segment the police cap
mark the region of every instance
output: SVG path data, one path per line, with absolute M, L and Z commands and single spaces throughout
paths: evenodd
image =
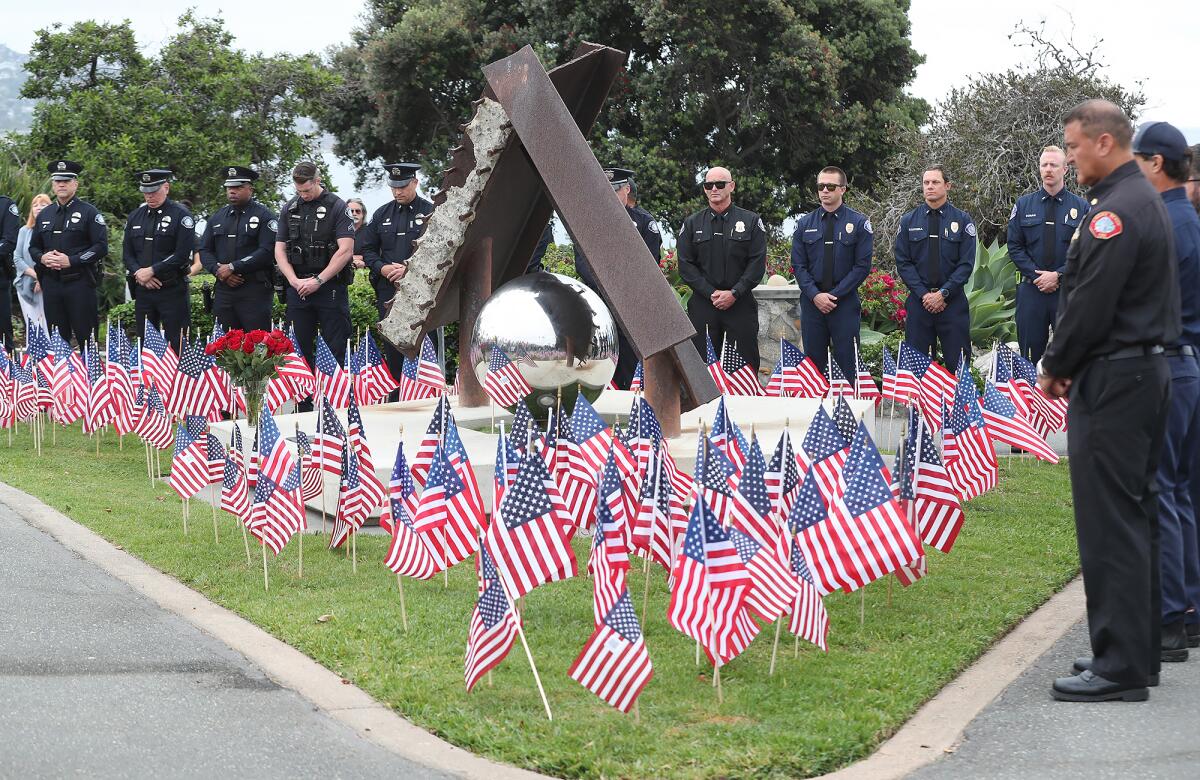
M 385 166 L 388 178 L 388 186 L 393 188 L 404 187 L 416 177 L 417 171 L 421 168 L 420 164 L 399 162 L 387 164 Z
M 610 183 L 615 187 L 631 183 L 633 176 L 633 171 L 628 169 L 613 167 L 603 169 Z
M 170 180 L 173 173 L 171 170 L 163 168 L 154 168 L 139 172 L 136 176 L 140 191 L 144 193 L 152 193 L 158 190 L 162 185 Z
M 250 167 L 242 166 L 232 165 L 222 169 L 222 174 L 225 178 L 223 187 L 233 187 L 250 184 L 259 178 L 259 173 Z
M 47 168 L 52 180 L 61 181 L 75 179 L 82 170 L 82 165 L 76 162 L 67 160 L 57 160 L 50 163 Z
M 1135 154 L 1150 156 L 1158 154 L 1167 159 L 1178 161 L 1185 158 L 1188 150 L 1188 146 L 1185 138 L 1181 131 L 1169 123 L 1161 121 L 1146 122 L 1140 126 L 1132 142 L 1132 149 Z

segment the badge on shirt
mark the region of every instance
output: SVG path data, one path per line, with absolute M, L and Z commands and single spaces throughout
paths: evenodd
M 745 223 L 739 220 L 735 223 L 734 232 L 739 233 L 745 232 Z
M 959 223 L 956 221 L 952 221 L 950 226 L 951 232 L 956 233 L 959 231 Z
M 1098 213 L 1094 216 L 1089 225 L 1089 231 L 1095 238 L 1103 240 L 1119 235 L 1123 231 L 1123 227 L 1120 217 L 1113 212 L 1105 210 Z
M 426 218 L 422 215 L 418 215 L 415 219 L 415 225 L 419 227 L 424 224 Z
M 323 218 L 326 214 L 326 207 L 322 205 L 317 208 L 316 213 L 316 218 L 319 220 Z
M 248 221 L 249 229 L 253 230 L 257 228 L 260 221 L 258 216 L 251 216 Z
M 76 223 L 80 221 L 81 217 L 81 212 L 73 212 L 70 216 L 70 220 L 72 223 Z
M 1077 208 L 1073 207 L 1069 211 L 1070 219 L 1075 220 L 1078 216 L 1078 212 Z
M 854 225 L 851 223 L 846 223 L 845 227 L 845 231 L 848 235 L 854 233 Z

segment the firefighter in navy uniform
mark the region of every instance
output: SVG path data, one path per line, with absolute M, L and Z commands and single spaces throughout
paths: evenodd
M 363 225 L 355 235 L 356 253 L 361 254 L 370 274 L 369 279 L 376 294 L 377 306 L 380 319 L 384 317 L 396 292 L 396 285 L 406 274 L 408 261 L 414 250 L 414 242 L 423 234 L 428 216 L 433 210 L 433 203 L 417 195 L 418 185 L 416 175 L 421 166 L 414 163 L 393 163 L 385 166 L 393 200 L 377 209 L 368 223 Z M 400 379 L 404 356 L 387 342 L 381 340 L 382 353 L 390 373 L 396 378 Z
M 931 166 L 923 172 L 922 187 L 925 203 L 902 216 L 894 247 L 894 256 L 898 272 L 909 289 L 906 307 L 905 339 L 918 351 L 931 356 L 935 343 L 940 342 L 943 363 L 952 372 L 956 371 L 961 356 L 971 359 L 970 322 L 969 306 L 963 288 L 973 271 L 976 254 L 976 228 L 970 215 L 949 203 L 947 197 L 951 185 L 942 166 Z
M 215 318 L 227 329 L 266 330 L 271 326 L 273 297 L 274 245 L 278 226 L 276 215 L 268 208 L 253 198 L 253 183 L 259 176 L 258 172 L 246 166 L 230 166 L 222 170 L 228 204 L 209 217 L 200 240 L 199 252 L 201 265 L 217 278 L 212 309 Z
M 1043 187 L 1017 199 L 1010 216 L 1007 231 L 1007 244 L 1010 255 L 1020 274 L 1016 298 L 1016 322 L 1020 354 L 1035 364 L 1041 359 L 1057 314 L 1060 281 L 1065 270 L 1066 254 L 1076 228 L 1081 224 L 1089 210 L 1087 201 L 1064 188 L 1065 152 L 1057 146 L 1047 146 L 1039 158 L 1039 172 Z
M 168 198 L 172 171 L 161 168 L 138 172 L 137 181 L 145 202 L 129 215 L 125 229 L 122 258 L 128 273 L 129 288 L 134 299 L 138 334 L 143 333 L 147 319 L 155 327 L 163 330 L 166 338 L 178 355 L 181 351 L 184 332 L 190 327 L 190 307 L 188 279 L 195 236 L 194 218 L 183 205 Z
M 354 225 L 344 201 L 324 188 L 315 162 L 305 161 L 295 165 L 292 176 L 298 194 L 285 204 L 279 219 L 275 247 L 275 260 L 287 283 L 287 318 L 294 328 L 299 348 L 309 363 L 313 365 L 318 326 L 333 355 L 344 366 L 346 345 L 351 335 L 348 288 L 353 278 Z
M 662 242 L 660 229 L 650 213 L 639 207 L 629 205 L 629 197 L 633 182 L 633 172 L 627 169 L 612 167 L 603 169 L 613 188 L 615 194 L 643 240 L 656 265 L 660 263 Z M 613 382 L 618 389 L 628 389 L 636 369 L 638 358 L 625 332 L 618 323 L 618 360 Z M 575 269 L 581 281 L 594 290 L 600 292 L 586 257 L 576 244 L 574 251 Z
M 758 312 L 753 290 L 761 281 L 766 267 L 766 235 L 764 225 L 757 214 L 731 204 L 735 185 L 729 170 L 715 166 L 707 172 L 702 187 L 709 206 L 686 217 L 680 232 L 677 247 L 680 275 L 693 291 L 687 307 L 689 317 L 697 332 L 694 342 L 701 356 L 706 352 L 706 330 L 719 351 L 726 336 L 756 373 L 759 369 Z
M 108 252 L 108 236 L 104 218 L 95 206 L 76 197 L 81 164 L 67 160 L 57 160 L 48 165 L 56 200 L 39 212 L 30 240 L 29 252 L 42 288 L 43 304 L 48 325 L 58 328 L 63 338 L 69 342 L 73 337 L 80 346 L 98 331 L 98 304 L 96 291 L 101 275 L 101 264 Z
M 1164 348 L 1181 338 L 1181 302 L 1171 223 L 1163 200 L 1138 167 L 1131 150 L 1132 126 L 1120 108 L 1104 100 L 1089 100 L 1066 115 L 1064 135 L 1069 164 L 1074 164 L 1081 185 L 1087 186 L 1091 212 L 1073 236 L 1068 253 L 1056 330 L 1040 364 L 1038 386 L 1054 398 L 1068 395 L 1068 452 L 1079 551 L 1085 590 L 1092 656 L 1076 660 L 1076 675 L 1055 680 L 1053 697 L 1070 701 L 1145 700 L 1158 677 L 1161 646 L 1158 504 L 1155 483 L 1169 405 L 1171 374 Z
M 13 346 L 12 297 L 9 292 L 16 275 L 14 256 L 18 235 L 22 222 L 18 207 L 12 199 L 5 196 L 0 196 L 0 292 L 0 320 L 0 337 L 6 349 L 11 350 Z

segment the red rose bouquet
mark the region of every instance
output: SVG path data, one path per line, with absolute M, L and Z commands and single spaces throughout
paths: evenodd
M 256 426 L 261 409 L 267 383 L 274 376 L 293 346 L 288 336 L 279 330 L 266 331 L 256 330 L 245 332 L 234 328 L 206 346 L 205 353 L 213 357 L 218 366 L 228 373 L 232 381 L 245 392 L 249 424 Z

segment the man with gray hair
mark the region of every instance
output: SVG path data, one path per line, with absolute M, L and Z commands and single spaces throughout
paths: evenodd
M 1057 328 L 1040 364 L 1038 386 L 1053 398 L 1070 395 L 1068 452 L 1078 543 L 1085 590 L 1092 656 L 1075 661 L 1076 675 L 1055 680 L 1052 696 L 1065 701 L 1147 700 L 1149 686 L 1157 683 L 1161 637 L 1158 512 L 1155 479 L 1163 443 L 1171 380 L 1164 348 L 1177 342 L 1181 334 L 1180 295 L 1170 220 L 1160 196 L 1142 174 L 1131 151 L 1132 125 L 1121 109 L 1106 100 L 1089 100 L 1073 108 L 1064 119 L 1067 156 L 1088 192 L 1092 212 L 1075 233 L 1068 251 Z
M 1064 272 L 1067 252 L 1072 236 L 1089 211 L 1087 201 L 1065 189 L 1066 154 L 1059 146 L 1047 146 L 1042 151 L 1039 161 L 1040 188 L 1019 198 L 1014 205 L 1008 222 L 1007 243 L 1009 254 L 1021 275 L 1016 294 L 1016 322 L 1020 355 L 1035 363 L 1041 359 L 1057 314 L 1060 282 Z

